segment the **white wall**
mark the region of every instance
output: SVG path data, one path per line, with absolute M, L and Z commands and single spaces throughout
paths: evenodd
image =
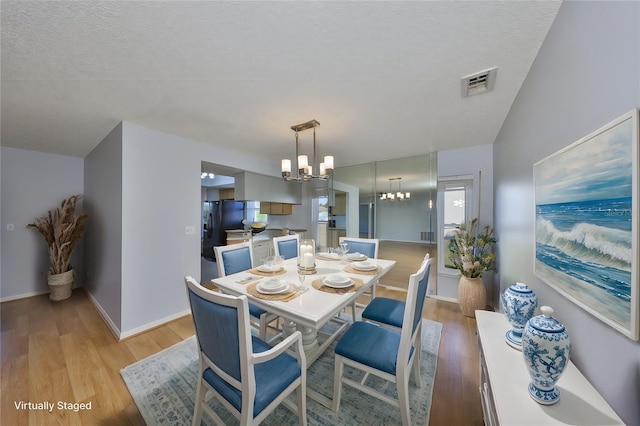
M 438 178 L 454 176 L 468 175 L 473 177 L 472 210 L 471 218 L 479 217 L 481 226 L 493 226 L 493 145 L 482 145 L 474 147 L 439 151 L 437 161 L 438 167 Z M 459 273 L 452 274 L 450 270 L 443 271 L 439 269 L 437 281 L 437 296 L 445 299 L 457 301 L 458 297 L 457 288 L 459 280 Z M 485 273 L 483 279 L 487 293 L 487 300 L 490 305 L 497 306 L 498 291 L 494 287 L 494 273 Z M 438 235 L 442 235 L 441 224 L 438 224 Z M 445 251 L 448 247 L 441 247 Z M 442 200 L 438 199 L 438 205 Z M 480 204 L 480 212 L 477 211 Z
M 0 300 L 4 301 L 48 292 L 47 281 L 47 272 L 50 266 L 47 246 L 41 235 L 33 228 L 27 228 L 27 224 L 59 206 L 62 200 L 72 195 L 83 193 L 83 159 L 79 158 L 38 152 L 6 147 L 1 147 L 1 215 L 2 219 L 1 236 L 1 266 Z M 84 276 L 83 257 L 84 240 L 80 240 L 76 246 L 71 262 L 76 274 L 74 286 L 82 285 Z M 6 224 L 14 224 L 14 231 L 8 232 Z M 77 207 L 79 212 L 83 206 L 82 199 Z
M 516 281 L 526 282 L 538 295 L 540 305 L 551 305 L 555 310 L 555 317 L 565 324 L 572 340 L 571 359 L 628 425 L 640 425 L 640 343 L 632 341 L 578 307 L 533 275 L 534 228 L 533 199 L 533 164 L 597 129 L 617 117 L 640 105 L 640 2 L 579 2 L 571 1 L 563 3 L 546 39 L 511 109 L 495 142 L 495 221 L 498 241 L 499 288 L 504 289 Z

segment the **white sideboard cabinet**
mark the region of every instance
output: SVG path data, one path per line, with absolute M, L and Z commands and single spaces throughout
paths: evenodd
M 529 375 L 521 352 L 508 346 L 503 336 L 511 327 L 504 314 L 486 311 L 476 311 L 480 367 L 480 392 L 485 424 L 506 426 L 527 425 L 537 426 L 544 425 L 625 425 L 603 398 L 571 362 L 569 364 L 556 385 L 560 392 L 560 399 L 556 404 L 547 406 L 536 403 L 528 394 Z

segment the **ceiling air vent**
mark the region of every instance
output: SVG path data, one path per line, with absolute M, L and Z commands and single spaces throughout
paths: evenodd
M 461 80 L 462 97 L 466 97 L 483 93 L 493 89 L 497 72 L 497 67 L 489 69 L 463 77 Z

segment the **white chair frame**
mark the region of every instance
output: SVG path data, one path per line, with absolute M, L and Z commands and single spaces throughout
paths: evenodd
M 274 252 L 275 256 L 279 256 L 280 254 L 279 249 L 278 242 L 292 240 L 296 239 L 298 248 L 299 246 L 300 238 L 300 234 L 295 234 L 293 235 L 288 235 L 276 237 L 273 238 Z
M 222 253 L 244 247 L 248 247 L 251 261 L 251 267 L 254 267 L 254 261 L 252 244 L 251 241 L 223 246 L 215 246 L 214 248 L 216 260 L 218 268 L 218 274 L 220 278 L 226 276 Z M 271 343 L 279 337 L 280 333 L 278 326 L 274 327 L 277 335 L 267 341 L 267 334 L 269 324 L 275 321 L 279 321 L 279 316 L 276 314 L 265 312 L 259 317 L 250 316 L 250 318 L 254 319 L 253 324 L 258 330 L 260 339 L 270 342 Z
M 338 242 L 342 243 L 344 240 L 351 241 L 367 243 L 375 243 L 374 258 L 378 258 L 379 243 L 379 239 L 372 238 L 372 239 L 367 238 L 345 237 L 340 237 Z M 376 297 L 376 286 L 379 281 L 375 281 L 368 290 L 361 294 L 367 296 L 372 300 Z M 352 306 L 352 313 L 353 321 L 356 322 L 356 307 L 363 308 L 367 305 L 355 302 Z
M 248 331 L 250 326 L 248 303 L 248 298 L 244 295 L 236 297 L 210 291 L 199 284 L 191 277 L 185 277 L 185 282 L 189 289 L 203 299 L 210 300 L 221 305 L 234 307 L 240 312 L 238 327 L 240 335 L 239 344 L 241 377 L 245 380 L 239 381 L 230 376 L 217 366 L 199 350 L 199 367 L 195 406 L 192 426 L 200 426 L 203 412 L 207 412 L 216 424 L 223 425 L 222 419 L 206 403 L 214 395 L 228 411 L 233 413 L 235 417 L 239 419 L 241 425 L 259 425 L 276 407 L 282 403 L 298 415 L 300 426 L 307 426 L 306 409 L 306 359 L 302 343 L 302 336 L 300 331 L 296 331 L 268 351 L 256 353 L 252 351 L 251 335 Z M 285 352 L 297 358 L 301 371 L 301 376 L 293 382 L 256 417 L 252 416 L 256 390 L 256 386 L 254 374 L 254 365 L 268 361 Z M 232 386 L 241 391 L 242 395 L 242 407 L 239 411 L 215 390 L 202 376 L 206 368 L 210 368 Z M 284 399 L 297 389 L 297 407 L 291 404 Z
M 409 289 L 404 316 L 396 365 L 396 375 L 394 376 L 339 355 L 335 353 L 334 387 L 332 409 L 337 412 L 339 408 L 343 383 L 355 388 L 392 405 L 400 408 L 402 422 L 403 426 L 410 426 L 409 385 L 409 376 L 413 370 L 416 387 L 422 387 L 422 382 L 420 374 L 420 360 L 422 349 L 421 335 L 422 331 L 422 312 L 416 329 L 412 332 L 412 323 L 416 307 L 418 286 L 420 281 L 426 275 L 431 259 L 425 259 L 416 273 L 411 275 L 409 279 Z M 398 393 L 398 400 L 391 398 L 364 384 L 370 373 L 396 384 Z M 348 365 L 366 372 L 360 382 L 351 379 L 343 376 L 344 365 Z M 410 351 L 412 346 L 416 348 L 410 356 Z

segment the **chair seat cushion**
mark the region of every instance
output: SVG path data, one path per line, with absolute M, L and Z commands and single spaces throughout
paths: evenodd
M 405 302 L 393 299 L 381 297 L 375 297 L 367 306 L 362 313 L 362 318 L 368 320 L 386 324 L 396 327 L 401 328 L 403 320 L 406 303 Z
M 269 361 L 255 365 L 256 394 L 254 404 L 254 417 L 263 411 L 266 406 L 270 403 L 287 387 L 301 375 L 301 370 L 296 358 L 288 354 L 284 353 Z M 211 369 L 207 368 L 203 374 L 205 380 L 239 411 L 241 410 L 241 392 L 226 382 Z M 272 347 L 265 342 L 252 335 L 253 353 L 260 353 L 268 350 Z
M 383 371 L 392 375 L 396 375 L 396 365 L 400 341 L 400 333 L 372 324 L 363 322 L 356 322 L 347 330 L 336 346 L 335 353 L 364 365 Z

